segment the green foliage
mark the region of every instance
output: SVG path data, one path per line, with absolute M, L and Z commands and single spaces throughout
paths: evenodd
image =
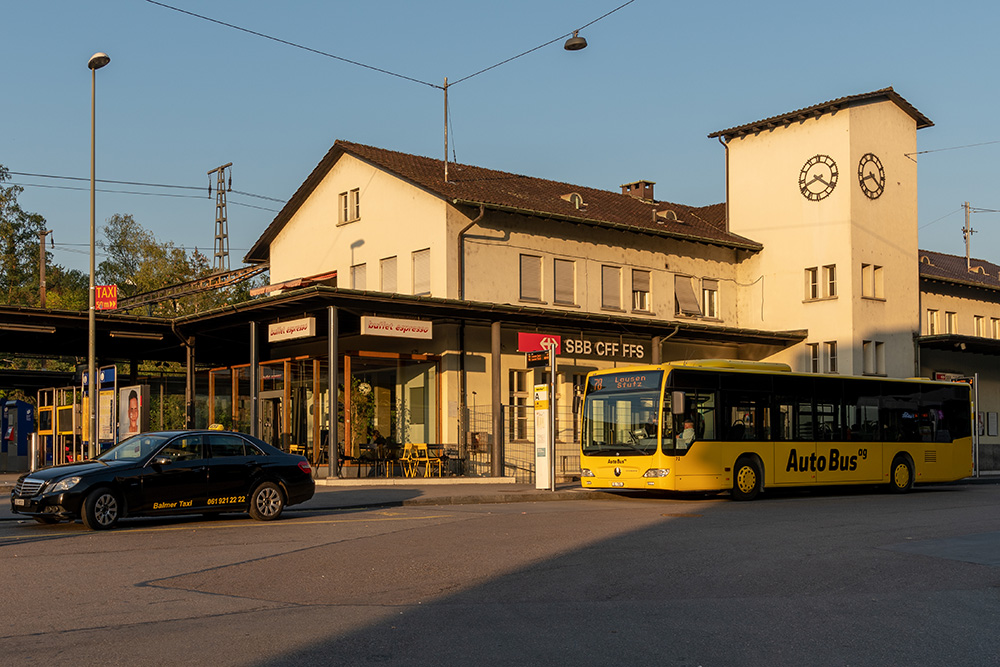
M 39 234 L 45 230 L 45 221 L 42 216 L 24 211 L 17 202 L 17 197 L 24 189 L 18 186 L 3 186 L 9 179 L 9 171 L 0 164 L 0 300 L 10 305 L 38 305 L 40 300 L 39 285 Z

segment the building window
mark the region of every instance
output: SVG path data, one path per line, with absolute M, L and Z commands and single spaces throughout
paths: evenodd
M 863 373 L 869 375 L 885 375 L 885 346 L 884 342 L 878 341 L 863 341 L 862 351 L 863 355 Z
M 823 298 L 833 298 L 837 296 L 837 282 L 836 265 L 827 265 L 822 267 L 812 267 L 805 269 L 805 278 L 806 300 L 815 300 Z
M 974 335 L 978 337 L 985 337 L 985 317 L 977 315 L 974 318 Z
M 575 305 L 576 301 L 575 296 L 575 261 L 560 259 L 554 259 L 554 303 L 564 305 Z
M 702 315 L 700 302 L 695 293 L 692 278 L 688 276 L 675 275 L 674 280 L 674 287 L 676 311 L 677 315 Z
M 351 277 L 351 288 L 357 290 L 366 290 L 366 265 L 362 263 L 363 264 L 354 265 L 350 267 Z
M 380 261 L 380 288 L 382 292 L 386 292 L 393 293 L 397 291 L 397 257 L 393 257 L 385 258 Z
M 836 272 L 836 265 L 828 265 L 823 267 L 824 287 L 824 296 L 829 297 L 834 297 L 837 295 Z
M 702 298 L 701 303 L 703 316 L 710 318 L 718 318 L 718 281 L 713 279 L 702 279 Z
M 829 373 L 838 373 L 837 342 L 835 341 L 829 341 L 825 343 L 826 361 L 826 371 Z
M 816 373 L 820 372 L 819 343 L 812 343 L 807 345 L 807 347 L 809 358 L 809 372 Z
M 867 298 L 884 299 L 884 290 L 883 267 L 871 264 L 862 264 L 862 297 Z
M 805 269 L 805 276 L 806 298 L 808 300 L 818 299 L 820 297 L 819 276 L 818 268 L 814 267 Z
M 527 440 L 528 436 L 529 399 L 531 398 L 531 389 L 528 385 L 528 370 L 510 370 L 509 375 L 510 401 L 512 414 L 509 423 L 509 437 L 511 442 Z
M 431 276 L 430 249 L 424 249 L 412 253 L 412 273 L 413 295 L 431 294 Z
M 934 309 L 927 309 L 927 335 L 936 335 L 940 332 L 939 311 Z
M 947 310 L 945 315 L 946 319 L 946 329 L 945 333 L 952 334 L 956 334 L 958 329 L 957 318 L 957 313 L 948 311 Z
M 602 308 L 608 309 L 621 310 L 621 267 L 602 266 Z
M 360 219 L 360 189 L 353 189 L 348 192 L 344 192 L 339 195 L 340 201 L 340 223 L 352 222 Z
M 637 269 L 632 269 L 632 304 L 633 310 L 646 312 L 650 312 L 650 289 L 651 275 L 650 271 Z
M 541 281 L 542 259 L 540 256 L 528 255 L 520 255 L 519 275 L 520 283 L 520 289 L 519 296 L 521 300 L 535 301 L 539 303 L 542 299 L 542 285 Z
M 990 323 L 991 327 L 991 337 L 994 339 L 1000 339 L 1000 318 L 992 318 Z

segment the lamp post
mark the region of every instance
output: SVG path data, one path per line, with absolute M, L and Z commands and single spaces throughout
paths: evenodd
M 98 430 L 98 397 L 96 371 L 96 317 L 95 280 L 96 211 L 95 202 L 95 157 L 96 71 L 109 63 L 110 59 L 106 53 L 98 52 L 89 59 L 88 66 L 92 73 L 91 147 L 90 212 L 90 264 L 89 293 L 88 368 L 89 425 L 90 457 L 94 458 L 97 454 Z

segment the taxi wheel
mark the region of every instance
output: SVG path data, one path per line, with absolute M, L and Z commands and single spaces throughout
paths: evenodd
M 749 457 L 742 457 L 736 461 L 734 468 L 732 498 L 736 500 L 747 501 L 752 500 L 759 495 L 763 482 L 763 474 L 755 460 Z
M 285 504 L 284 494 L 278 485 L 270 482 L 266 482 L 258 486 L 251 495 L 249 513 L 252 518 L 263 521 L 274 520 L 280 517 Z
M 85 499 L 81 516 L 84 525 L 91 530 L 105 530 L 114 527 L 120 516 L 120 503 L 118 498 L 112 490 L 107 488 L 101 488 L 94 491 Z
M 899 455 L 894 458 L 890 468 L 890 490 L 896 493 L 903 493 L 908 491 L 912 488 L 913 482 L 913 469 L 907 457 Z

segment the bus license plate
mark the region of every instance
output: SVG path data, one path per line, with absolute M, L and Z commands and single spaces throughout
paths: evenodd
M 624 487 L 624 482 L 620 481 L 614 481 L 610 483 L 612 487 Z

